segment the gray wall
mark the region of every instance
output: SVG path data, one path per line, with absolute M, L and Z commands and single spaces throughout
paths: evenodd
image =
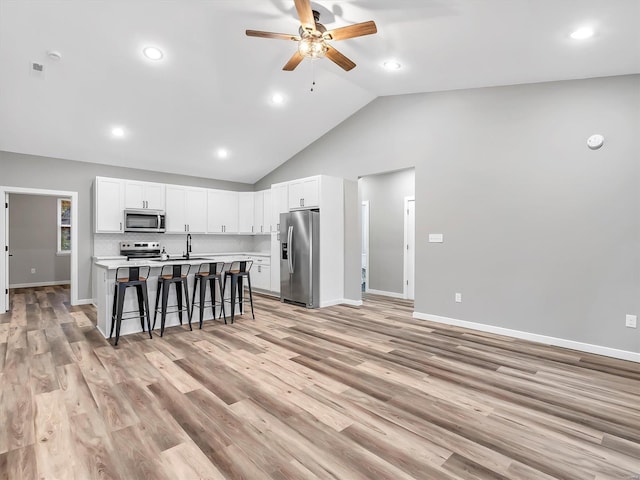
M 414 196 L 415 180 L 415 169 L 406 169 L 399 171 L 362 177 L 359 182 L 361 201 L 369 201 L 369 284 L 368 288 L 381 291 L 403 294 L 404 288 L 404 202 L 405 197 Z
M 9 243 L 11 256 L 9 263 L 9 279 L 10 285 L 70 281 L 70 255 L 57 255 L 57 197 L 16 194 L 9 194 Z M 36 274 L 31 274 L 31 268 L 36 268 Z
M 80 299 L 91 299 L 91 258 L 93 250 L 93 182 L 96 176 L 103 176 L 164 183 L 196 186 L 210 188 L 231 189 L 241 191 L 253 191 L 252 185 L 185 176 L 167 174 L 142 170 L 108 166 L 97 164 L 18 154 L 0 150 L 0 185 L 14 187 L 61 190 L 78 192 L 78 233 L 79 237 L 78 254 L 78 294 Z
M 416 185 L 416 311 L 640 353 L 640 329 L 624 328 L 625 314 L 640 314 L 640 206 L 639 189 L 640 75 L 626 76 L 378 98 L 256 184 L 259 189 L 272 183 L 317 173 L 351 178 L 415 165 Z M 605 147 L 594 152 L 588 149 L 585 141 L 593 132 L 605 135 Z M 429 233 L 444 233 L 444 244 L 426 243 Z M 454 303 L 454 292 L 463 293 L 463 303 Z M 358 275 L 348 281 L 360 282 Z M 356 202 L 346 208 L 359 208 Z

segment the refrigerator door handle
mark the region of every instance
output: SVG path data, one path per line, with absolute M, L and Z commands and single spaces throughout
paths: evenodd
M 292 242 L 293 230 L 293 226 L 289 226 L 288 228 L 287 241 L 289 253 L 288 256 L 288 263 L 289 273 L 292 274 L 294 273 L 293 266 L 293 253 Z

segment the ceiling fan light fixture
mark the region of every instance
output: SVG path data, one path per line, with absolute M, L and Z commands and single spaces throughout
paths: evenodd
M 326 54 L 328 50 L 328 47 L 322 36 L 316 36 L 311 34 L 307 34 L 299 41 L 298 46 L 298 50 L 301 55 L 305 57 L 314 58 L 323 58 Z
M 592 28 L 591 28 L 587 26 L 586 27 L 582 27 L 576 30 L 570 34 L 570 38 L 577 40 L 582 40 L 587 39 L 593 36 L 594 32 Z

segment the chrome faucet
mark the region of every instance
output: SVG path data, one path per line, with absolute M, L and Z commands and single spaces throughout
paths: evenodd
M 189 234 L 187 235 L 186 244 L 186 253 L 185 257 L 188 261 L 189 260 L 190 254 L 192 251 L 191 239 L 192 240 L 191 234 Z

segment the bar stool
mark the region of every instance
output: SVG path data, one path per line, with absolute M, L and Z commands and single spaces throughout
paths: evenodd
M 162 337 L 164 332 L 165 322 L 167 313 L 178 313 L 181 326 L 182 324 L 182 312 L 187 311 L 190 330 L 192 330 L 191 323 L 191 312 L 189 304 L 188 286 L 187 281 L 190 264 L 175 264 L 173 265 L 164 265 L 158 278 L 153 327 L 155 329 L 156 320 L 159 310 L 161 314 L 161 325 L 160 336 Z M 173 284 L 175 287 L 177 302 L 177 309 L 169 311 L 168 307 L 176 307 L 176 305 L 167 306 L 170 286 Z M 184 289 L 186 307 L 183 307 L 182 296 L 182 289 Z M 157 307 L 162 294 L 162 299 L 161 308 Z
M 252 293 L 250 275 L 250 271 L 253 261 L 251 260 L 244 260 L 242 261 L 233 261 L 224 272 L 223 289 L 222 294 L 224 301 L 229 302 L 231 307 L 231 323 L 234 323 L 235 304 L 238 303 L 240 312 L 243 315 L 243 301 L 244 297 L 243 278 L 247 278 L 252 317 L 255 319 L 253 307 Z M 224 296 L 228 278 L 231 282 L 230 300 L 226 300 Z M 236 290 L 239 298 L 236 300 Z
M 142 331 L 145 332 L 144 321 L 145 314 L 147 318 L 147 326 L 150 338 L 152 338 L 148 298 L 147 285 L 146 281 L 149 275 L 150 267 L 144 267 L 132 266 L 130 267 L 119 267 L 116 271 L 116 278 L 114 286 L 114 297 L 113 301 L 111 325 L 109 339 L 111 339 L 113 334 L 114 326 L 116 327 L 116 336 L 114 346 L 117 346 L 120 334 L 121 324 L 122 320 L 131 318 L 140 317 Z M 123 308 L 127 287 L 135 287 L 136 289 L 138 304 L 138 311 L 136 315 L 132 315 L 136 311 L 123 312 Z M 127 271 L 126 276 L 123 275 L 125 270 Z
M 194 286 L 192 302 L 192 315 L 195 308 L 199 307 L 199 328 L 202 330 L 204 309 L 211 308 L 214 320 L 216 317 L 215 309 L 217 305 L 221 307 L 221 311 L 224 318 L 224 323 L 227 323 L 224 305 L 222 278 L 222 273 L 225 267 L 225 262 L 211 262 L 199 264 L 197 271 L 194 276 Z M 211 300 L 205 302 L 207 281 L 209 285 Z M 220 294 L 220 301 L 216 303 L 216 298 L 215 294 L 216 290 L 216 281 L 218 286 L 218 291 Z M 199 291 L 199 302 L 196 302 L 196 292 Z

